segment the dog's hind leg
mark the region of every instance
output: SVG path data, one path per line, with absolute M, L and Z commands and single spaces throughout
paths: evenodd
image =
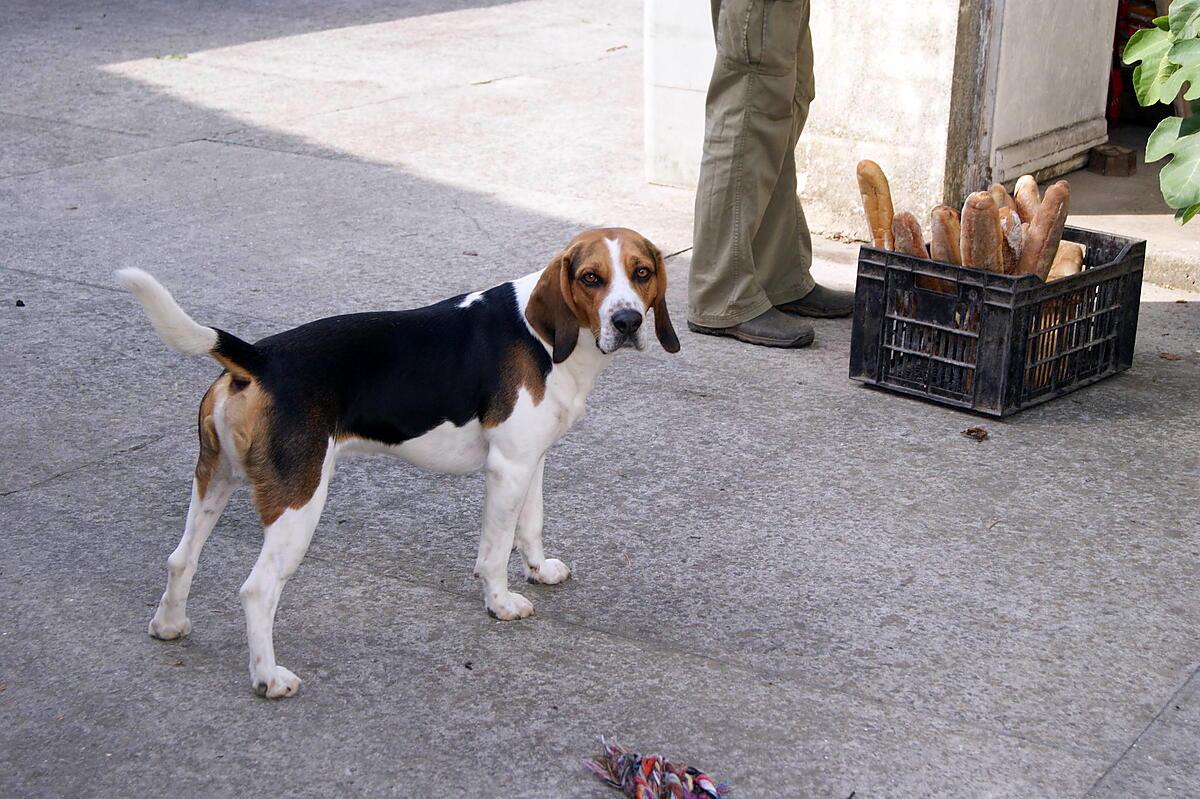
M 169 640 L 188 635 L 192 627 L 186 613 L 186 605 L 201 550 L 217 522 L 235 487 L 233 481 L 226 479 L 212 479 L 202 495 L 194 480 L 192 494 L 184 533 L 178 545 L 168 558 L 168 576 L 167 585 L 149 627 L 149 634 L 155 638 Z
M 560 583 L 566 580 L 570 574 L 570 568 L 559 559 L 545 559 L 543 547 L 543 504 L 542 485 L 544 469 L 544 456 L 537 467 L 517 521 L 516 534 L 516 542 L 523 559 L 525 577 L 528 582 L 551 585 Z
M 149 635 L 160 639 L 169 640 L 188 635 L 192 627 L 186 613 L 186 605 L 202 548 L 211 533 L 236 486 L 229 465 L 221 457 L 220 446 L 212 418 L 213 389 L 209 390 L 201 404 L 200 417 L 200 449 L 184 533 L 177 547 L 168 558 L 168 582 L 149 627 Z
M 240 589 L 240 595 L 246 616 L 251 684 L 257 694 L 270 698 L 290 697 L 300 689 L 301 680 L 294 673 L 276 663 L 273 645 L 273 623 L 284 585 L 297 570 L 307 550 L 323 509 L 333 468 L 333 447 L 329 445 L 320 468 L 320 477 L 315 489 L 305 502 L 290 505 L 265 525 L 264 544 L 253 570 Z M 264 511 L 264 486 L 255 485 L 256 499 L 266 522 L 269 517 Z

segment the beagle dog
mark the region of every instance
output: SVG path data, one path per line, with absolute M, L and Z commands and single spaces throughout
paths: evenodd
M 666 307 L 667 274 L 660 250 L 633 230 L 614 228 L 582 232 L 541 272 L 419 309 L 350 314 L 318 320 L 250 344 L 222 330 L 195 323 L 152 276 L 136 268 L 118 271 L 116 278 L 138 298 L 162 340 L 182 354 L 211 356 L 225 369 L 200 401 L 198 456 L 184 534 L 168 560 L 167 586 L 148 629 L 154 638 L 175 639 L 191 632 L 185 606 L 201 549 L 237 484 L 248 482 L 265 531 L 261 554 L 239 592 L 247 622 L 251 683 L 258 695 L 275 698 L 296 694 L 302 680 L 276 662 L 271 631 L 282 588 L 301 563 L 319 519 L 337 460 L 350 453 L 387 453 L 428 469 L 455 474 L 486 471 L 486 492 L 475 575 L 481 580 L 485 607 L 498 620 L 515 620 L 533 613 L 530 601 L 507 587 L 507 564 L 515 541 L 528 581 L 554 585 L 568 579 L 569 567 L 543 553 L 543 465 L 546 452 L 584 413 L 587 394 L 617 349 L 646 347 L 646 314 L 653 309 L 655 334 L 665 351 L 677 352 L 680 346 Z

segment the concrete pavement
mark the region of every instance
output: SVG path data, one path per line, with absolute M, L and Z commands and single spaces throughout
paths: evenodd
M 613 796 L 578 766 L 599 735 L 684 758 L 735 784 L 739 796 L 1194 796 L 1200 783 L 1200 533 L 1195 513 L 1200 479 L 1200 295 L 1147 288 L 1134 370 L 1001 424 L 872 391 L 846 380 L 849 322 L 820 322 L 814 349 L 788 353 L 748 348 L 682 331 L 692 197 L 641 180 L 640 4 L 629 2 L 270 2 L 216 6 L 198 2 L 28 3 L 0 10 L 0 427 L 7 445 L 0 457 L 0 794 L 7 796 Z M 670 253 L 671 306 L 681 329 L 682 353 L 624 354 L 600 380 L 588 418 L 554 451 L 546 469 L 547 550 L 575 568 L 566 586 L 526 588 L 537 616 L 511 625 L 487 618 L 471 576 L 482 484 L 371 459 L 343 463 L 309 557 L 286 589 L 275 632 L 280 661 L 306 680 L 298 698 L 269 704 L 250 693 L 238 588 L 255 558 L 261 531 L 241 492 L 203 553 L 190 604 L 191 638 L 163 644 L 145 634 L 184 515 L 195 448 L 194 406 L 216 367 L 169 353 L 110 274 L 124 265 L 152 270 L 197 318 L 251 339 L 329 313 L 415 305 L 539 269 L 578 228 L 607 223 L 636 226 Z M 848 287 L 855 248 L 819 242 L 819 278 Z M 992 436 L 978 445 L 959 432 L 982 422 Z

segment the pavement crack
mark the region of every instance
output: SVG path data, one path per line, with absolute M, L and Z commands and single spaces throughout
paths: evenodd
M 609 48 L 599 57 L 568 62 L 549 67 L 544 72 L 549 73 L 571 68 L 600 62 L 626 54 L 619 51 L 628 49 L 628 45 L 623 45 Z M 473 82 L 466 85 L 473 86 L 481 86 L 519 78 L 530 77 L 530 73 L 515 73 Z
M 479 232 L 484 233 L 486 232 L 482 225 L 476 217 L 456 202 L 453 207 L 473 223 L 475 227 Z
M 146 438 L 133 445 L 108 453 L 98 459 L 73 466 L 59 471 L 47 477 L 27 485 L 4 491 L 0 491 L 0 497 L 6 497 L 51 483 L 59 479 L 88 469 L 101 464 L 113 458 L 141 450 L 164 439 L 177 431 L 173 430 Z
M 738 661 L 700 653 L 693 649 L 659 638 L 632 637 L 611 629 L 598 627 L 553 613 L 538 613 L 536 618 L 546 623 L 580 630 L 648 652 L 703 661 L 720 668 L 736 671 L 768 683 L 786 683 L 804 688 L 813 687 L 829 693 L 851 698 L 882 708 L 911 714 L 982 734 L 1021 742 L 1086 758 L 1097 758 L 1096 752 L 1072 745 L 1068 742 L 1047 740 L 992 727 L 979 722 L 929 711 L 907 703 L 893 701 L 789 671 L 757 668 Z M 379 578 L 398 580 L 418 589 L 430 590 L 468 601 L 478 595 L 474 592 L 466 592 L 443 586 L 431 584 L 395 568 L 380 570 L 365 564 L 354 564 L 343 558 L 309 555 L 305 561 L 321 562 Z
M 110 285 L 103 283 L 45 274 L 40 272 L 7 265 L 0 265 L 0 272 L 4 271 L 44 280 L 52 284 L 57 283 L 71 284 L 132 298 L 127 290 L 115 284 Z M 206 312 L 213 312 L 230 316 L 239 316 L 257 321 L 268 325 L 279 326 L 285 329 L 295 326 L 295 322 L 251 313 L 241 310 L 231 310 L 222 306 L 210 305 L 192 306 L 197 309 L 202 309 Z M 138 307 L 135 299 L 130 307 Z
M 48 275 L 36 271 L 5 265 L 0 266 L 0 270 L 11 272 L 31 277 L 43 279 L 53 283 L 63 283 L 81 286 L 97 290 L 124 295 L 128 294 L 127 290 L 120 287 L 115 284 L 111 285 L 65 277 Z
M 1065 751 L 1081 757 L 1095 757 L 1095 752 L 1076 747 L 1066 742 L 1052 741 L 996 728 L 967 719 L 950 716 L 919 708 L 911 704 L 889 700 L 864 692 L 856 691 L 806 675 L 799 675 L 790 671 L 762 669 L 739 662 L 701 653 L 689 648 L 661 639 L 632 638 L 615 631 L 596 627 L 566 618 L 545 615 L 541 618 L 550 622 L 581 628 L 602 636 L 621 640 L 640 648 L 659 653 L 705 661 L 726 668 L 738 671 L 769 683 L 784 682 L 803 688 L 812 687 L 887 709 L 895 710 L 934 720 L 979 733 L 1018 741 L 1059 751 Z
M 198 141 L 224 146 L 240 147 L 259 151 L 276 153 L 282 155 L 341 163 L 354 163 L 359 164 L 368 163 L 357 159 L 350 155 L 342 157 L 337 157 L 306 151 L 266 146 L 262 144 L 213 137 L 209 136 Z M 233 134 L 214 134 L 214 136 L 229 135 Z
M 33 121 L 82 129 L 108 133 L 153 141 L 160 141 L 149 134 L 80 123 L 9 111 L 2 111 L 0 115 L 15 117 Z
M 1130 756 L 1145 736 L 1156 726 L 1163 715 L 1169 708 L 1176 704 L 1180 696 L 1187 690 L 1189 685 L 1200 676 L 1200 664 L 1198 664 L 1159 708 L 1145 726 L 1122 752 L 1100 775 L 1083 795 L 1084 799 L 1096 795 L 1097 790 L 1113 771 Z
M 132 157 L 171 148 L 203 141 L 203 139 L 191 139 L 189 140 L 167 143 L 127 152 L 107 156 L 68 163 L 58 164 L 40 169 L 0 176 L 0 181 L 4 181 L 33 176 L 77 166 L 97 164 L 124 158 Z
M 357 110 L 404 100 L 411 97 L 429 96 L 433 93 L 487 85 L 514 79 L 530 77 L 530 73 L 515 73 L 467 83 L 449 83 L 421 88 L 415 91 L 403 91 L 398 93 L 333 108 L 324 109 L 284 119 L 279 123 L 290 125 L 344 112 Z M 602 61 L 627 55 L 623 48 L 611 48 L 598 58 L 572 61 L 546 68 L 545 72 L 549 73 Z M 202 140 L 216 143 L 249 146 L 241 142 L 229 141 L 213 137 L 228 136 L 252 126 L 244 125 L 226 133 L 216 133 Z M 258 146 L 257 149 L 283 153 L 304 154 L 293 150 Z
M 506 80 L 522 77 L 524 76 L 520 73 L 505 75 L 470 83 L 471 86 L 480 86 L 487 85 Z

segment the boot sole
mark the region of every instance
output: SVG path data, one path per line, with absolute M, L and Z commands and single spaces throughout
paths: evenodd
M 762 346 L 777 348 L 802 348 L 811 345 L 815 339 L 815 331 L 810 331 L 794 340 L 769 339 L 739 332 L 736 328 L 710 328 L 688 322 L 687 326 L 690 331 L 704 335 L 719 337 L 728 337 L 746 343 Z

